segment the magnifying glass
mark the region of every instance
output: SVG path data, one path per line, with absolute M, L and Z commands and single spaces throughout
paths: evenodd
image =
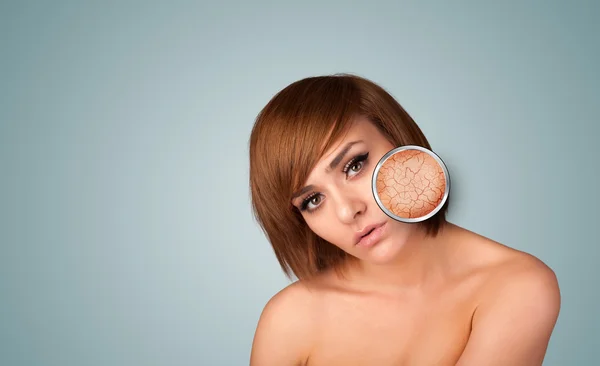
M 375 168 L 372 179 L 372 192 L 379 207 L 390 217 L 398 221 L 406 223 L 416 223 L 424 221 L 435 215 L 443 206 L 448 198 L 450 187 L 450 179 L 447 167 L 439 156 L 432 151 L 421 146 L 405 145 L 391 150 L 380 159 Z

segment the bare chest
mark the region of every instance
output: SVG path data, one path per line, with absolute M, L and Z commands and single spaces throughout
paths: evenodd
M 342 296 L 337 298 L 333 297 L 323 304 L 323 311 L 319 318 L 314 346 L 307 365 L 314 366 L 326 365 L 367 366 L 454 365 L 460 356 L 469 337 L 474 303 L 468 299 L 445 296 L 416 301 L 364 298 L 352 296 Z

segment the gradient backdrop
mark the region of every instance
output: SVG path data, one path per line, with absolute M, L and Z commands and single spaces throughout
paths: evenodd
M 600 79 L 600 7 L 596 1 L 373 1 L 350 4 L 342 1 L 266 2 L 98 2 L 2 2 L 0 14 L 0 365 L 79 366 L 231 366 L 247 364 L 256 323 L 266 301 L 287 284 L 265 237 L 251 216 L 249 201 L 247 140 L 256 114 L 278 90 L 303 77 L 340 72 L 356 73 L 383 85 L 411 113 L 449 169 L 453 182 L 450 221 L 510 246 L 535 254 L 557 272 L 562 291 L 563 307 L 544 365 L 596 365 L 600 363 L 598 211 Z

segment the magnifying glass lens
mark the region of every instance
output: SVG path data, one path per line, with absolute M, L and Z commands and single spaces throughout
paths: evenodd
M 441 158 L 428 149 L 419 146 L 409 145 L 395 148 L 382 157 L 375 168 L 372 181 L 373 194 L 380 208 L 389 216 L 398 221 L 410 223 L 423 221 L 433 216 L 442 208 L 448 197 L 450 186 L 450 181 L 447 168 Z

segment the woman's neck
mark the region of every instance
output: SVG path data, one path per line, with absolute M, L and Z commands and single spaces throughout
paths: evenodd
M 416 231 L 403 246 L 402 250 L 394 260 L 385 264 L 376 264 L 355 260 L 348 262 L 344 272 L 347 281 L 352 287 L 369 292 L 396 293 L 401 292 L 420 292 L 429 288 L 435 287 L 446 280 L 451 269 L 452 260 L 456 247 L 456 238 L 458 231 L 455 225 L 447 223 L 435 237 L 427 236 L 421 231 Z

